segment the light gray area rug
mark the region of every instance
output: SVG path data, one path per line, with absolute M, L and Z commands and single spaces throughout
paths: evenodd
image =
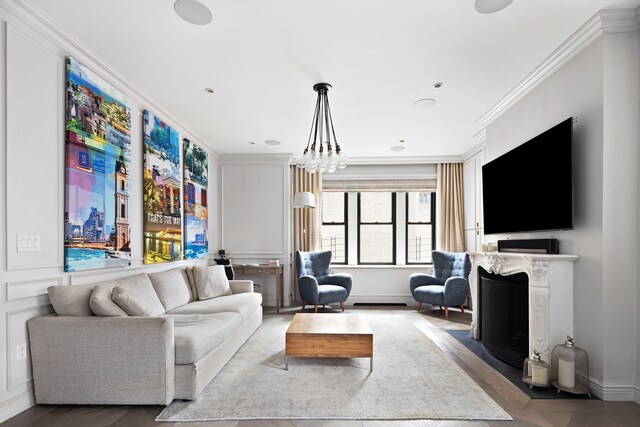
M 289 371 L 284 369 L 285 332 L 293 316 L 266 316 L 261 326 L 203 391 L 195 401 L 174 401 L 159 414 L 155 421 L 192 421 L 275 419 L 329 419 L 386 420 L 421 419 L 482 420 L 513 420 L 510 416 L 496 403 L 457 365 L 446 354 L 403 315 L 365 315 L 374 334 L 374 361 L 373 372 L 369 372 L 369 359 L 350 359 L 290 358 Z

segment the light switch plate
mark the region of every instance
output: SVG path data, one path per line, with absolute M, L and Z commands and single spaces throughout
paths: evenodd
M 17 252 L 41 251 L 41 235 L 30 235 L 22 234 L 17 236 Z

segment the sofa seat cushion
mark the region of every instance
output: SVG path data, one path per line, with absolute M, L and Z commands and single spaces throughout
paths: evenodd
M 242 322 L 240 313 L 235 312 L 223 312 L 212 314 L 166 314 L 161 317 L 169 317 L 174 319 L 175 364 L 181 365 L 195 363 L 212 350 L 216 348 L 237 331 Z
M 259 293 L 244 293 L 218 297 L 200 301 L 195 301 L 183 306 L 168 312 L 168 314 L 209 314 L 227 312 L 232 312 L 239 313 L 242 317 L 242 322 L 246 321 L 262 303 L 262 295 Z

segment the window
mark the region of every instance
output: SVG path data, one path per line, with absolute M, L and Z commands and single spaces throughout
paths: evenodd
M 435 193 L 425 192 L 408 192 L 406 199 L 406 224 L 407 228 L 406 237 L 406 260 L 407 264 L 414 264 L 431 263 L 431 252 L 435 247 L 434 243 L 435 239 L 435 228 L 433 222 L 433 218 L 435 218 Z
M 124 202 L 120 207 L 120 216 L 122 219 L 126 219 L 126 208 Z
M 347 263 L 347 200 L 347 193 L 341 192 L 323 192 L 322 197 L 322 207 L 321 250 L 332 250 L 332 263 L 343 264 Z
M 396 237 L 395 228 L 395 206 L 396 194 L 389 192 L 364 192 L 358 194 L 358 264 L 395 264 L 395 241 Z

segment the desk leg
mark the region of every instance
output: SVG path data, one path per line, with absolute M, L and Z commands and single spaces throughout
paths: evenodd
M 282 274 L 276 274 L 276 308 L 278 314 L 279 312 L 279 308 L 283 306 L 283 283 Z
M 288 370 L 289 361 L 289 357 L 287 356 L 285 356 L 285 370 Z
M 373 368 L 373 354 L 370 358 L 370 372 L 372 372 Z

